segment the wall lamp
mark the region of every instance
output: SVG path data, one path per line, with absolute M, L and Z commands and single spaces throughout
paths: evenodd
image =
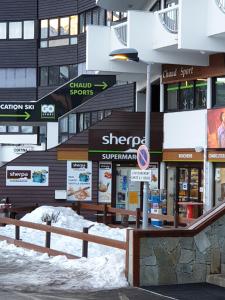
M 139 60 L 138 53 L 136 49 L 132 48 L 125 48 L 121 49 L 118 49 L 113 51 L 108 55 L 112 57 L 112 59 L 119 60 L 131 61 L 135 61 L 138 62 Z

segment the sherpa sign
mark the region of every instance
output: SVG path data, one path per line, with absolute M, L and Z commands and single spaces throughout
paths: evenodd
M 116 130 L 90 129 L 89 132 L 89 160 L 114 161 L 135 161 L 137 158 L 137 148 L 141 145 L 145 143 L 145 139 L 142 135 L 143 131 L 139 132 L 139 131 L 134 132 Z
M 82 75 L 65 84 L 48 95 L 36 101 L 30 102 L 1 102 L 0 107 L 0 121 L 15 122 L 57 122 L 58 118 L 82 104 L 86 101 L 112 86 L 116 83 L 116 76 L 112 75 Z

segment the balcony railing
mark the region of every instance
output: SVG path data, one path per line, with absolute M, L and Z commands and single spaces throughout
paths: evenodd
M 216 3 L 223 13 L 225 13 L 225 0 L 215 0 Z
M 113 28 L 118 39 L 124 46 L 127 46 L 127 22 L 124 22 L 113 26 Z
M 158 13 L 158 15 L 162 24 L 165 28 L 165 29 L 171 33 L 176 34 L 178 33 L 178 21 L 179 5 L 174 5 L 174 6 L 161 10 Z

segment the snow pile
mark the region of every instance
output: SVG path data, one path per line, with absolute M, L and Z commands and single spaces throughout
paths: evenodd
M 26 277 L 26 284 L 29 286 L 45 287 L 54 286 L 54 288 L 67 289 L 104 289 L 123 287 L 128 285 L 124 274 L 125 262 L 125 251 L 93 243 L 89 243 L 88 248 L 88 258 L 74 259 L 70 260 L 63 256 L 51 257 L 50 259 L 46 254 L 42 255 L 32 251 L 28 251 L 14 246 L 6 244 L 6 242 L 0 242 L 0 257 L 5 255 L 8 257 L 15 256 L 14 265 L 19 261 L 26 262 L 27 267 L 26 272 L 29 272 L 30 267 L 32 275 Z M 36 209 L 32 212 L 24 216 L 21 220 L 32 222 L 46 224 L 42 220 L 44 215 L 52 213 L 58 215 L 58 221 L 52 225 L 54 226 L 78 231 L 82 231 L 84 227 L 93 226 L 89 229 L 89 233 L 95 235 L 123 241 L 126 241 L 126 229 L 111 228 L 103 224 L 89 221 L 78 215 L 70 208 L 43 206 Z M 81 256 L 82 250 L 82 241 L 76 239 L 55 234 L 51 234 L 51 248 L 78 256 Z M 24 241 L 43 246 L 45 245 L 45 233 L 31 229 L 22 227 L 20 231 L 20 238 Z M 15 236 L 15 226 L 10 225 L 0 228 L 0 234 L 14 238 Z M 11 273 L 9 281 L 4 278 L 4 282 L 13 282 L 14 286 L 18 284 L 17 272 L 14 272 L 13 277 Z

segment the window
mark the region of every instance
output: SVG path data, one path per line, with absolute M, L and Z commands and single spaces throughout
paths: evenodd
M 3 40 L 10 39 L 34 39 L 35 35 L 35 30 L 34 21 L 32 20 L 29 20 L 25 21 L 16 21 L 0 22 L 0 39 L 5 39 Z
M 22 37 L 22 22 L 9 22 L 9 39 L 21 39 Z
M 49 37 L 53 37 L 58 36 L 58 21 L 60 20 L 56 19 L 50 19 L 49 22 Z
M 0 125 L 0 133 L 5 133 L 7 131 L 7 127 L 4 125 Z
M 213 79 L 213 95 L 214 95 L 213 99 L 215 99 L 213 104 L 215 105 L 213 106 L 224 106 L 225 104 L 225 77 L 217 77 Z
M 75 16 L 68 16 L 59 18 L 45 19 L 41 20 L 40 25 L 41 38 L 40 45 L 41 48 L 62 46 L 71 45 L 77 44 L 77 39 L 76 37 L 78 29 L 78 18 L 75 14 Z
M 59 71 L 59 76 L 60 84 L 63 84 L 69 80 L 69 67 L 67 66 L 60 66 Z
M 34 21 L 24 21 L 24 29 L 23 27 L 24 33 L 24 37 L 22 38 L 27 39 L 34 39 Z
M 86 129 L 90 127 L 91 125 L 91 114 L 89 113 L 84 113 L 84 129 Z
M 71 135 L 76 133 L 77 131 L 77 125 L 76 121 L 77 123 L 77 117 L 76 119 L 77 115 L 75 114 L 69 114 L 69 134 Z
M 106 25 L 106 12 L 104 9 L 98 8 L 97 8 L 81 13 L 79 16 L 79 33 L 84 33 L 86 30 L 86 26 L 89 25 Z
M 48 67 L 41 67 L 40 70 L 40 86 L 48 86 Z
M 76 65 L 66 65 L 62 66 L 40 67 L 39 72 L 39 85 L 42 86 L 52 86 L 50 85 L 56 86 L 60 84 L 63 84 L 76 77 L 77 77 L 78 71 L 78 66 Z M 1 79 L 1 68 L 0 70 L 0 81 Z
M 126 19 L 127 17 L 127 13 L 125 12 L 111 11 L 107 11 L 107 25 L 110 26 L 111 24 L 111 23 L 115 22 L 119 22 Z
M 6 39 L 7 37 L 7 23 L 5 22 L 1 22 L 0 25 L 0 39 Z
M 56 86 L 59 84 L 59 67 L 57 66 L 52 66 L 50 67 L 49 68 L 49 85 Z
M 21 126 L 21 132 L 24 133 L 33 133 L 33 126 Z
M 18 133 L 19 131 L 19 126 L 8 126 L 8 132 L 11 133 Z
M 207 105 L 206 101 L 207 97 L 207 79 L 198 79 L 195 81 L 187 81 L 179 83 L 165 85 L 165 111 L 177 111 L 181 110 L 181 111 L 197 109 L 205 109 Z
M 164 3 L 164 7 L 166 8 L 171 7 L 178 4 L 178 0 L 165 0 Z
M 63 17 L 65 18 L 61 18 L 60 21 L 60 35 L 69 35 L 69 21 L 70 23 L 69 17 Z
M 0 88 L 7 88 L 36 87 L 36 69 L 34 68 L 7 68 L 1 69 L 0 67 Z
M 61 133 L 65 133 L 68 132 L 68 117 L 65 117 L 61 119 L 60 118 L 59 127 Z

